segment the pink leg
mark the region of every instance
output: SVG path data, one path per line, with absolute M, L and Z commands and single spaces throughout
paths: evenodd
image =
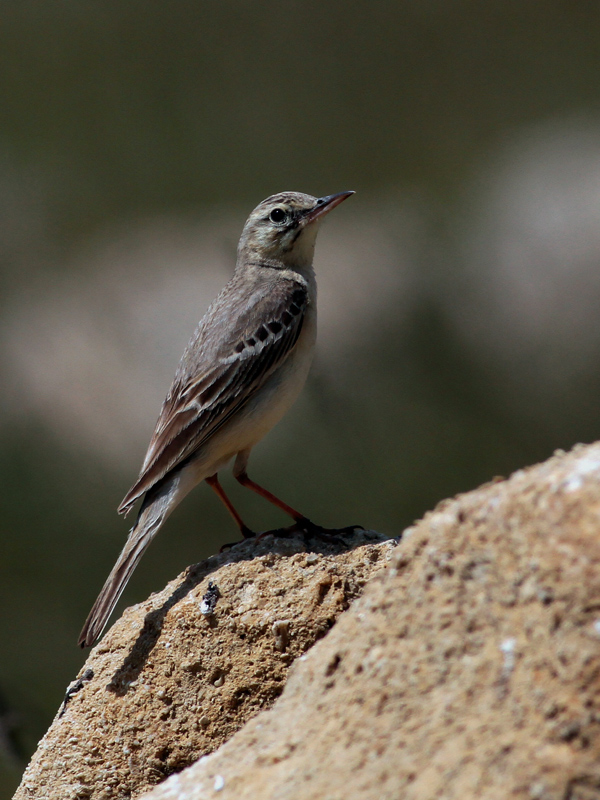
M 234 519 L 239 528 L 244 538 L 251 538 L 255 536 L 255 533 L 246 525 L 228 497 L 218 480 L 217 474 L 215 474 L 205 479 L 207 483 L 215 492 L 224 504 Z

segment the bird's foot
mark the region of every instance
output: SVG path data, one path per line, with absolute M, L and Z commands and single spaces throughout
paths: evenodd
M 342 537 L 345 535 L 351 535 L 358 530 L 365 530 L 362 525 L 353 525 L 340 528 L 326 528 L 316 524 L 304 517 L 296 521 L 295 526 L 297 530 L 303 532 L 309 537 L 317 538 L 324 541 L 343 543 Z
M 325 528 L 314 523 L 306 517 L 302 517 L 289 527 L 281 528 L 264 532 L 258 535 L 257 540 L 258 541 L 269 535 L 281 538 L 288 538 L 298 533 L 303 534 L 305 540 L 312 538 L 316 538 L 326 542 L 333 542 L 337 544 L 344 544 L 342 537 L 345 535 L 351 535 L 357 530 L 364 530 L 363 526 L 359 525 L 346 526 L 345 528 L 333 529 Z
M 261 537 L 257 533 L 251 530 L 251 529 L 244 525 L 240 529 L 243 538 L 239 541 L 235 542 L 227 543 L 221 546 L 218 553 L 222 553 L 235 545 L 240 543 L 249 539 L 253 539 L 257 540 Z
M 340 528 L 326 528 L 314 523 L 306 517 L 301 517 L 290 526 L 257 533 L 245 527 L 241 531 L 244 538 L 238 542 L 225 544 L 221 547 L 219 552 L 224 552 L 242 541 L 252 538 L 257 543 L 269 535 L 279 538 L 289 538 L 299 533 L 303 535 L 306 544 L 310 538 L 337 544 L 345 544 L 342 537 L 346 535 L 351 535 L 358 530 L 366 530 L 362 525 L 353 525 Z

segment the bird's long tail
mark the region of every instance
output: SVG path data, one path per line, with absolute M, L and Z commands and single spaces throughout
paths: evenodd
M 138 518 L 116 563 L 106 581 L 87 618 L 79 637 L 78 644 L 82 647 L 92 646 L 100 637 L 113 610 L 143 554 L 159 530 L 169 514 L 182 498 L 179 478 L 174 478 L 153 489 L 148 492 L 140 510 Z

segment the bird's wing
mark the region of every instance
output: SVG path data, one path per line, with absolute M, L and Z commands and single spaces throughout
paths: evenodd
M 230 284 L 208 311 L 185 352 L 171 388 L 164 403 L 139 477 L 119 506 L 119 513 L 127 512 L 140 496 L 146 492 L 169 472 L 196 452 L 230 417 L 247 403 L 277 367 L 281 365 L 295 345 L 301 331 L 308 300 L 307 287 L 296 280 L 279 280 L 259 284 L 249 296 L 235 290 L 235 284 Z

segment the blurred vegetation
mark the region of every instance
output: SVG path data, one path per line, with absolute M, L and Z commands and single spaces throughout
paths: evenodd
M 214 206 L 251 209 L 263 196 L 287 188 L 323 194 L 351 187 L 372 200 L 400 186 L 440 210 L 438 237 L 449 236 L 444 227 L 481 161 L 517 128 L 574 114 L 594 117 L 600 110 L 600 6 L 590 2 L 366 2 L 314 1 L 122 2 L 12 0 L 3 3 L 0 30 L 0 212 L 2 304 L 9 306 L 12 288 L 69 263 L 68 254 L 108 225 L 157 213 L 199 213 Z M 574 388 L 570 406 L 556 409 L 552 424 L 537 419 L 536 408 L 515 411 L 497 393 L 490 366 L 473 361 L 437 303 L 425 300 L 401 326 L 391 319 L 372 332 L 337 391 L 326 379 L 319 360 L 301 403 L 275 437 L 267 459 L 257 451 L 253 474 L 324 525 L 359 523 L 396 533 L 442 498 L 549 455 L 554 448 L 600 437 L 596 406 L 598 379 L 588 374 Z M 0 485 L 3 530 L 0 565 L 0 642 L 0 797 L 9 797 L 24 762 L 44 732 L 84 658 L 74 645 L 81 625 L 122 543 L 125 527 L 113 511 L 129 485 L 87 454 L 65 449 L 55 435 L 33 420 L 27 427 L 1 428 Z M 217 548 L 233 531 L 225 513 L 208 492 L 197 491 L 179 508 L 132 580 L 123 602 L 135 602 Z M 244 511 L 263 528 L 282 521 L 264 505 L 232 488 Z M 21 202 L 38 211 L 31 219 L 18 214 Z

